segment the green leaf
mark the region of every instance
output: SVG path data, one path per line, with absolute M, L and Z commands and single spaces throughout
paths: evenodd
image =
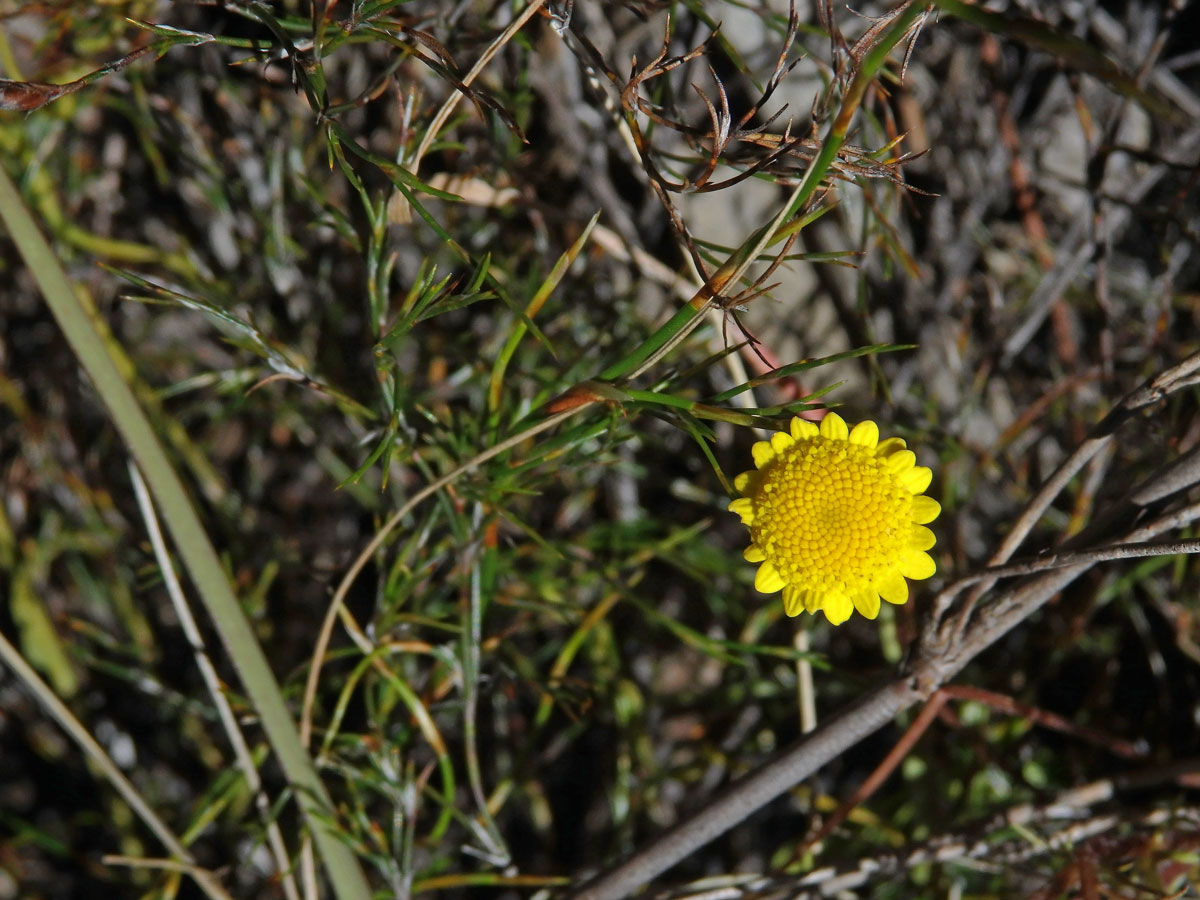
M 11 594 L 9 608 L 18 632 L 20 649 L 32 665 L 44 674 L 62 698 L 73 696 L 80 686 L 68 654 L 44 606 L 33 587 L 35 560 L 26 560 L 18 566 L 10 583 Z

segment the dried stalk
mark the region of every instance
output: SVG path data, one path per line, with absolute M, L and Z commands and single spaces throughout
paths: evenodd
M 1200 552 L 1200 542 L 1184 541 L 1147 545 L 1155 537 L 1200 519 L 1200 504 L 1192 504 L 1121 533 L 1104 546 L 1080 551 L 1070 550 L 999 572 L 977 573 L 967 578 L 983 577 L 991 587 L 997 578 L 1029 572 L 1039 573 L 1000 593 L 986 608 L 986 615 L 977 615 L 959 628 L 940 628 L 936 614 L 923 634 L 916 657 L 890 682 L 863 696 L 775 759 L 729 786 L 703 807 L 626 860 L 573 893 L 570 900 L 614 900 L 626 896 L 788 790 L 917 703 L 928 699 L 973 659 L 1030 616 L 1095 563 L 1153 552 Z M 1064 466 L 1083 467 L 1080 458 L 1098 441 L 1110 440 L 1118 425 L 1128 420 L 1133 414 L 1200 380 L 1200 353 L 1151 379 L 1127 396 L 1097 429 L 1104 435 L 1089 438 Z M 1030 508 L 1049 503 L 1069 479 L 1053 478 L 1048 485 L 1054 492 L 1040 491 Z M 1178 490 L 1191 486 L 1177 474 L 1200 468 L 1188 463 L 1163 472 Z M 1037 518 L 1023 517 L 1012 531 L 1027 530 Z M 953 593 L 965 586 L 959 581 Z

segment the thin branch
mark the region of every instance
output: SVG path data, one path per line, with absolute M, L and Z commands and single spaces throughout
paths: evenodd
M 148 489 L 135 464 L 131 461 L 128 466 L 138 506 L 143 518 L 156 560 L 174 610 L 193 653 L 197 665 L 234 753 L 267 834 L 268 842 L 285 895 L 290 900 L 299 900 L 300 896 L 291 869 L 288 851 L 266 795 L 255 762 L 204 644 L 203 638 L 174 569 Z
M 462 86 L 469 87 L 500 50 L 524 25 L 533 16 L 541 9 L 547 0 L 532 0 L 532 1 L 486 49 L 462 80 Z M 455 92 L 448 97 L 426 130 L 418 147 L 406 163 L 410 171 L 416 172 L 424 156 L 464 95 L 460 92 Z
M 939 690 L 929 699 L 901 738 L 891 749 L 883 761 L 876 768 L 821 826 L 817 831 L 807 836 L 794 852 L 793 858 L 801 856 L 805 851 L 826 838 L 862 803 L 875 792 L 900 764 L 927 730 L 951 696 L 943 690 Z
M 1177 540 L 1164 542 L 1142 542 L 1113 544 L 1085 551 L 1047 553 L 1027 560 L 1003 566 L 988 567 L 954 581 L 940 592 L 939 597 L 953 597 L 966 587 L 1005 578 L 1032 575 L 1076 565 L 1155 556 L 1200 553 L 1200 540 Z
M 975 859 L 1016 862 L 1011 853 L 1002 856 L 996 838 L 1002 832 L 1039 826 L 1049 833 L 1046 839 L 1036 842 L 1022 841 L 1022 862 L 1123 825 L 1161 826 L 1167 816 L 1194 820 L 1200 811 L 1194 808 L 1171 810 L 1153 809 L 1141 817 L 1088 815 L 1093 807 L 1123 793 L 1163 784 L 1180 783 L 1200 772 L 1200 760 L 1192 759 L 1099 780 L 1063 791 L 1041 804 L 1020 803 L 963 830 L 941 834 L 895 853 L 876 853 L 848 864 L 823 866 L 798 876 L 778 876 L 738 875 L 725 878 L 712 878 L 658 895 L 656 900 L 696 900 L 719 897 L 723 900 L 784 895 L 796 900 L 808 897 L 829 897 L 861 887 L 869 882 L 897 876 L 917 866 Z M 1053 823 L 1066 822 L 1064 827 L 1053 828 Z
M 1135 413 L 1200 380 L 1200 352 L 1148 380 L 1125 396 L 1093 429 L 1088 439 L 1075 449 L 1038 491 L 1014 524 L 989 561 L 989 565 L 998 566 L 1006 562 L 1025 539 L 1054 500 L 1087 463 L 1111 443 L 1119 427 Z M 945 643 L 947 636 L 943 634 L 943 622 L 954 596 L 944 591 L 937 596 L 933 612 L 922 634 L 922 645 L 936 645 Z M 985 577 L 978 579 L 978 584 L 949 626 L 959 635 L 966 628 L 976 604 L 993 583 Z
M 338 900 L 366 900 L 371 892 L 358 860 L 336 834 L 330 822 L 331 801 L 296 733 L 295 725 L 270 666 L 187 493 L 147 417 L 65 274 L 63 267 L 38 228 L 14 184 L 0 166 L 0 217 L 76 356 L 92 380 L 108 412 L 149 485 L 179 553 L 237 671 L 318 844 Z
M 1096 562 L 1168 552 L 1200 552 L 1199 541 L 1175 541 L 1151 545 L 1148 541 L 1200 515 L 1200 504 L 1193 504 L 1194 517 L 1171 513 L 1138 527 L 1101 548 L 1088 551 L 1068 551 L 1023 565 L 1040 574 L 1011 588 L 989 604 L 986 616 L 977 616 L 965 630 L 927 628 L 915 659 L 901 670 L 897 678 L 863 696 L 773 760 L 728 786 L 706 805 L 617 866 L 575 891 L 570 900 L 616 900 L 629 894 L 785 792 L 919 701 L 928 699 L 978 655 L 1033 614 Z M 1195 382 L 1200 372 L 1199 353 L 1155 377 L 1127 396 L 1104 422 L 1113 427 L 1134 413 Z M 989 573 L 981 576 L 990 587 L 1000 575 Z
M 189 872 L 206 895 L 213 900 L 233 900 L 212 873 L 198 866 L 197 861 L 159 817 L 86 728 L 57 696 L 52 689 L 23 658 L 18 650 L 0 632 L 0 660 L 28 689 L 46 712 L 80 748 L 146 826 Z
M 344 602 L 350 588 L 367 563 L 405 517 L 422 502 L 459 478 L 496 456 L 565 421 L 591 404 L 586 403 L 555 414 L 511 437 L 499 442 L 418 491 L 391 516 L 354 561 L 340 583 L 330 603 L 315 644 L 305 688 L 300 725 L 300 741 L 306 748 L 311 737 L 313 708 L 320 674 L 332 635 L 334 622 L 341 616 L 351 637 L 366 656 L 372 654 L 376 647 L 345 609 Z
M 630 894 L 672 865 L 686 857 L 813 773 L 817 768 L 844 752 L 892 720 L 896 714 L 922 699 L 908 678 L 901 678 L 873 691 L 828 720 L 809 736 L 776 759 L 732 784 L 695 814 L 682 821 L 616 867 L 572 894 L 570 900 L 617 900 Z

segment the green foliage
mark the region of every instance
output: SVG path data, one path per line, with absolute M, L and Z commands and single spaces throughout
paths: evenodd
M 1043 278 L 1028 242 L 1003 230 L 1011 212 L 960 186 L 1000 168 L 956 124 L 971 91 L 956 83 L 934 102 L 900 77 L 905 48 L 918 86 L 950 77 L 959 43 L 980 33 L 907 6 L 846 42 L 836 23 L 790 20 L 763 7 L 690 1 L 658 7 L 547 7 L 518 23 L 526 7 L 381 2 L 160 4 L 132 1 L 1 10 L 0 156 L 55 255 L 38 260 L 9 223 L 14 250 L 0 256 L 0 388 L 5 505 L 0 510 L 1 629 L 115 758 L 186 848 L 236 896 L 286 896 L 305 880 L 304 835 L 315 829 L 334 896 L 355 897 L 355 867 L 388 896 L 485 888 L 512 896 L 553 889 L 618 857 L 799 735 L 798 700 L 813 669 L 822 719 L 882 680 L 911 650 L 927 597 L 840 632 L 804 629 L 754 592 L 728 496 L 757 430 L 840 404 L 892 422 L 935 470 L 943 573 L 977 568 L 1030 494 L 1124 388 L 1195 348 L 1186 279 L 1196 232 L 1177 202 L 1173 244 L 1119 247 L 1162 295 L 1158 324 L 1119 283 L 1098 307 L 1090 284 L 1010 370 L 995 349 Z M 763 867 L 797 879 L 834 862 L 881 857 L 952 830 L 972 835 L 1000 811 L 1036 803 L 1111 770 L 1103 749 L 1046 730 L 973 701 L 951 705 L 886 786 L 817 846 L 800 845 L 810 817 L 829 816 L 887 750 L 861 746 L 672 879 Z M 1134 705 L 1126 685 L 1151 694 L 1195 683 L 1194 562 L 1149 560 L 1096 576 L 965 678 L 1152 747 L 1163 761 L 1196 726 L 1175 697 Z M 0 786 L 33 785 L 0 820 L 0 869 L 37 896 L 174 895 L 183 875 L 150 867 L 94 866 L 97 852 L 164 856 L 22 694 L 0 702 Z M 195 603 L 208 648 L 266 784 L 260 808 L 166 596 L 174 559 L 153 553 L 124 465 L 146 448 L 112 430 L 104 407 L 120 389 L 79 369 L 45 310 L 29 275 L 65 274 L 58 300 L 132 391 L 191 501 L 157 503 L 168 527 L 195 506 L 203 527 L 170 547 L 188 567 L 196 551 L 237 607 Z M 1157 94 L 1060 23 L 1026 23 L 946 1 L 943 11 L 1057 58 L 1144 107 L 1165 136 L 1175 125 Z M 920 860 L 891 889 L 898 896 L 998 892 L 1028 881 L 980 866 Z M 1038 548 L 1082 527 L 1103 493 L 1099 471 L 1045 519 Z M 1194 444 L 1194 395 L 1158 420 L 1154 446 Z M 1161 824 L 1137 858 L 1189 852 L 1183 823 Z M 907 155 L 904 134 L 928 124 L 941 142 L 926 160 Z M 1149 472 L 1162 462 L 1141 445 L 1120 447 L 1120 471 Z M 979 840 L 1037 843 L 1037 822 L 985 833 Z M 996 73 L 970 90 L 1007 93 L 1019 78 Z M 44 786 L 66 773 L 74 796 L 51 802 Z M 1195 186 L 1178 179 L 1155 203 L 1195 197 Z M 697 199 L 716 197 L 731 228 L 705 217 Z M 1078 862 L 1066 855 L 1040 864 L 1048 877 Z M 305 779 L 310 756 L 330 803 Z M 242 653 L 269 661 L 255 680 Z M 277 855 L 273 873 L 247 847 Z

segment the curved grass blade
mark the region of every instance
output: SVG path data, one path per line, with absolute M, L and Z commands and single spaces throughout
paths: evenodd
M 261 719 L 262 725 L 311 827 L 338 900 L 370 900 L 370 890 L 358 862 L 329 823 L 330 800 L 309 756 L 304 750 L 273 673 L 186 492 L 141 407 L 106 350 L 89 317 L 76 296 L 58 260 L 38 228 L 6 171 L 0 166 L 0 217 L 79 361 L 87 373 L 149 485 L 182 558 Z

